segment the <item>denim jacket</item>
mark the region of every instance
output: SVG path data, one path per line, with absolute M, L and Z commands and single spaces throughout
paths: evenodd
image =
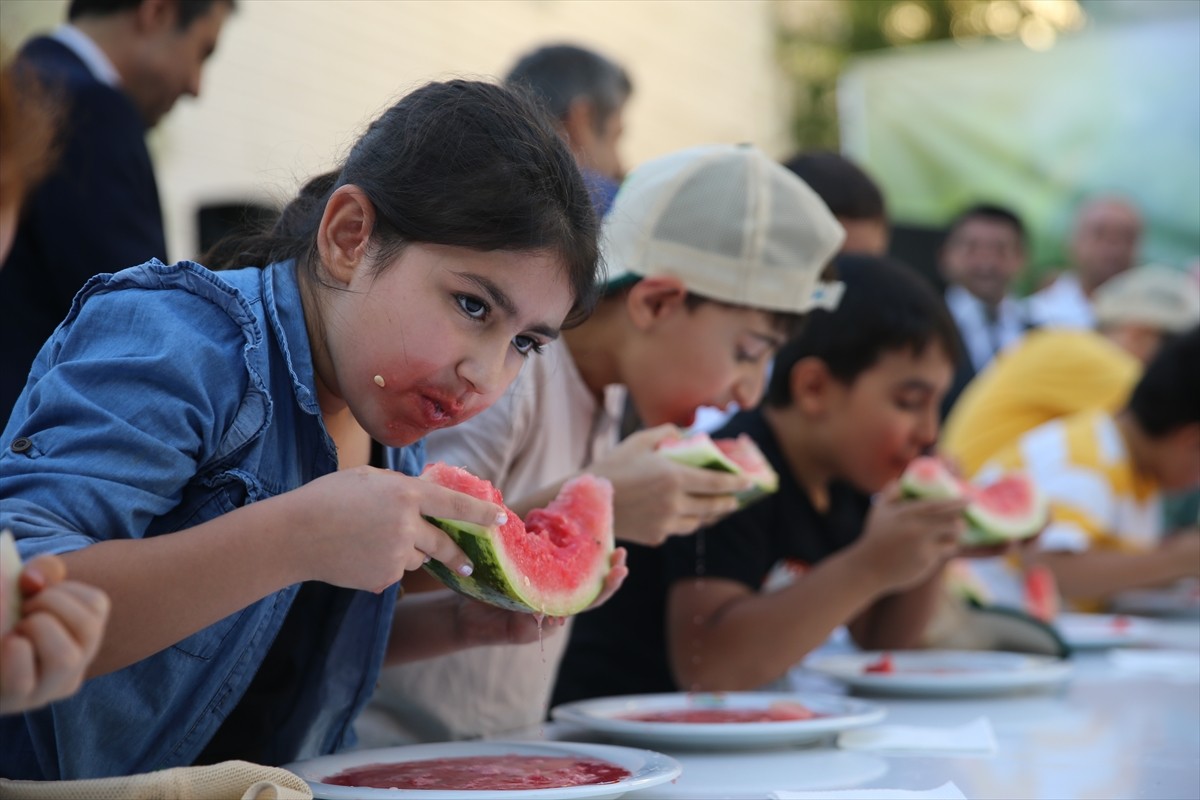
M 80 291 L 69 314 L 42 349 L 0 441 L 0 528 L 12 529 L 23 557 L 71 551 L 101 540 L 158 536 L 189 528 L 243 506 L 296 488 L 336 469 L 336 453 L 319 413 L 312 362 L 294 261 L 217 274 L 188 261 L 169 266 L 153 261 L 115 274 L 97 275 Z M 76 695 L 34 712 L 0 719 L 0 777 L 52 780 L 129 774 L 191 764 L 244 692 L 278 632 L 299 585 L 271 595 L 133 665 L 85 683 Z M 293 737 L 296 759 L 334 752 L 353 744 L 352 721 L 371 696 L 382 662 L 398 588 L 394 586 L 379 594 L 357 592 L 335 643 L 314 662 L 325 678 L 308 692 L 281 735 Z M 423 443 L 388 453 L 392 468 L 416 475 L 425 461 Z

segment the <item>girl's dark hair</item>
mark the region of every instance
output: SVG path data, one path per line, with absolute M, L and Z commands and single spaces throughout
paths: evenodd
M 328 199 L 336 188 L 349 184 L 359 187 L 373 203 L 377 217 L 371 239 L 379 263 L 386 263 L 408 243 L 442 244 L 484 251 L 552 251 L 564 260 L 576 303 L 567 322 L 579 322 L 593 309 L 598 293 L 598 225 L 582 176 L 548 116 L 522 91 L 483 82 L 456 80 L 428 84 L 403 97 L 369 126 L 338 170 L 311 179 L 287 207 L 269 232 L 218 243 L 206 256 L 212 269 L 268 264 L 294 257 L 316 280 L 320 279 L 315 236 Z
M 836 310 L 812 310 L 807 316 L 802 332 L 784 345 L 777 356 L 765 402 L 772 407 L 786 407 L 792 403 L 790 372 L 798 361 L 811 357 L 820 359 L 838 381 L 849 386 L 887 351 L 907 350 L 919 356 L 935 342 L 952 362 L 957 362 L 959 350 L 957 329 L 942 300 L 926 280 L 902 262 L 886 257 L 841 254 L 835 261 L 838 277 L 846 287 Z

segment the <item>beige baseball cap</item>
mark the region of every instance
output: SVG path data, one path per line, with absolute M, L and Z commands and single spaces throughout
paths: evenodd
M 841 283 L 820 281 L 819 276 L 844 242 L 845 232 L 817 194 L 804 181 L 751 145 L 705 145 L 684 150 L 640 164 L 624 181 L 603 224 L 600 243 L 608 270 L 610 290 L 642 277 L 672 275 L 683 281 L 689 291 L 712 300 L 772 311 L 800 313 L 815 308 L 835 308 L 843 290 Z
M 1183 271 L 1160 265 L 1145 265 L 1131 269 L 1108 280 L 1094 292 L 1094 312 L 1098 325 L 1105 326 L 1127 324 L 1138 324 L 1161 329 L 1166 332 L 1180 333 L 1200 324 L 1200 281 Z

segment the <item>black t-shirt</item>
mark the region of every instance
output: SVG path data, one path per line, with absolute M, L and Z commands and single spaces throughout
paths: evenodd
M 809 495 L 798 486 L 763 415 L 758 410 L 739 413 L 713 438 L 733 437 L 746 432 L 758 445 L 780 477 L 779 491 L 692 536 L 673 537 L 659 548 L 626 545 L 629 550 L 629 575 L 621 589 L 605 605 L 577 617 L 559 672 L 553 698 L 554 704 L 602 696 L 679 691 L 670 673 L 665 632 L 666 592 L 673 582 L 702 575 L 740 581 L 758 592 L 775 580 L 790 579 L 853 542 L 861 532 L 870 503 L 869 496 L 838 480 L 829 485 L 830 509 L 824 514 L 813 508 Z

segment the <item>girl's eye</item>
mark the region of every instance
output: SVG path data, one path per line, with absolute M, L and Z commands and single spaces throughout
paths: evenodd
M 472 296 L 463 294 L 456 294 L 455 298 L 462 311 L 470 317 L 476 319 L 482 320 L 486 317 L 488 310 L 488 305 L 481 300 Z
M 513 339 L 514 348 L 523 356 L 527 356 L 531 353 L 536 354 L 540 354 L 545 346 L 530 337 L 519 335 Z

